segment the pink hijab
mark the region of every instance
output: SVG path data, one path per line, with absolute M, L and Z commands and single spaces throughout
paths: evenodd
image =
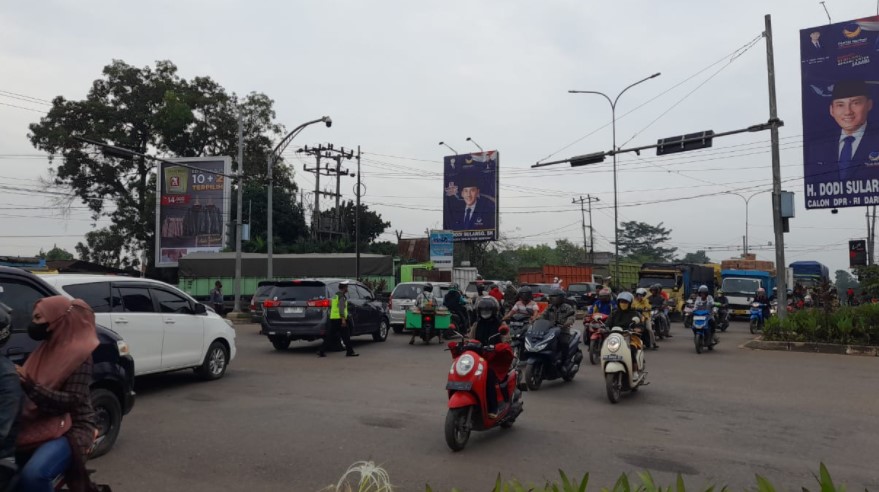
M 71 374 L 77 370 L 90 356 L 99 343 L 96 332 L 94 312 L 88 304 L 79 299 L 71 300 L 63 296 L 53 296 L 38 300 L 34 307 L 34 314 L 39 313 L 43 321 L 49 324 L 50 337 L 41 343 L 28 358 L 23 366 L 25 376 L 36 384 L 54 390 L 60 389 Z M 28 400 L 24 411 L 26 415 L 33 415 L 36 409 L 34 404 Z

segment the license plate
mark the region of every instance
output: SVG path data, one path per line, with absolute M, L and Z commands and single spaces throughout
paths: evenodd
M 603 356 L 602 359 L 608 361 L 621 361 L 623 360 L 623 356 L 615 354 L 610 354 Z
M 285 307 L 283 312 L 286 314 L 300 314 L 304 312 L 304 308 L 302 307 Z
M 705 316 L 695 316 L 694 319 L 696 321 L 704 321 L 708 318 Z
M 472 382 L 462 382 L 448 381 L 446 389 L 450 390 L 463 391 L 469 391 L 472 387 Z

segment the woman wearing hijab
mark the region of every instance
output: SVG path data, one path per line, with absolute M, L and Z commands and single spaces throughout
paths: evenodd
M 85 461 L 96 436 L 95 414 L 91 404 L 89 387 L 92 376 L 92 352 L 99 344 L 96 333 L 94 312 L 83 300 L 69 300 L 61 295 L 40 299 L 35 303 L 32 322 L 27 329 L 31 338 L 42 341 L 23 366 L 17 368 L 26 399 L 22 413 L 18 442 L 19 450 L 19 463 L 25 462 L 20 472 L 19 491 L 40 492 L 53 490 L 52 481 L 63 472 L 71 492 L 94 490 L 85 469 Z

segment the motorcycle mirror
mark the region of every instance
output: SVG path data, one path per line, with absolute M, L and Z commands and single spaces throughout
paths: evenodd
M 632 322 L 635 324 L 637 324 L 641 323 L 641 319 L 638 317 L 636 316 L 632 318 Z
M 508 326 L 507 325 L 503 325 L 499 328 L 498 332 L 502 335 L 505 335 L 509 334 L 510 331 Z

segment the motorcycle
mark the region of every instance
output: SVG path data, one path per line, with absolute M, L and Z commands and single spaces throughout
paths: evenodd
M 511 318 L 509 322 L 510 335 L 511 339 L 510 345 L 517 359 L 521 359 L 524 343 L 524 337 L 531 325 L 530 319 L 533 314 L 530 309 L 526 313 L 514 314 Z
M 573 380 L 580 367 L 583 355 L 579 346 L 581 334 L 575 330 L 571 330 L 567 351 L 567 357 L 562 361 L 562 347 L 560 346 L 561 328 L 552 324 L 549 320 L 540 319 L 533 324 L 525 336 L 525 350 L 523 354 L 526 366 L 524 374 L 524 385 L 529 390 L 535 391 L 539 389 L 543 380 L 552 380 L 560 378 L 567 382 Z
M 505 343 L 483 346 L 480 342 L 472 340 L 466 341 L 461 334 L 461 341 L 447 343 L 453 358 L 453 363 L 449 371 L 446 388 L 448 392 L 448 411 L 445 423 L 445 438 L 448 446 L 454 451 L 462 450 L 468 442 L 471 431 L 483 431 L 499 426 L 504 429 L 511 427 L 523 410 L 522 394 L 517 387 L 517 365 L 510 346 Z M 489 418 L 486 396 L 487 391 L 496 391 L 499 404 L 496 418 Z M 487 388 L 486 371 L 494 371 L 499 382 L 497 388 Z M 502 326 L 498 334 L 492 335 L 492 339 L 506 334 L 510 331 L 506 326 Z
M 669 337 L 670 332 L 670 328 L 668 323 L 668 319 L 665 315 L 664 310 L 654 307 L 651 311 L 651 321 L 655 331 L 655 335 L 659 340 Z
M 635 318 L 628 330 L 618 326 L 612 328 L 602 347 L 601 352 L 607 395 L 611 403 L 616 404 L 620 399 L 622 391 L 637 391 L 640 386 L 648 384 L 646 380 L 645 360 L 643 346 L 640 333 L 644 326 L 640 324 L 640 319 Z M 634 360 L 637 364 L 637 373 L 633 364 L 632 348 L 635 349 Z
M 764 318 L 763 311 L 764 304 L 757 302 L 752 302 L 750 310 L 749 323 L 750 333 L 755 335 L 758 330 L 762 331 L 765 322 Z
M 589 357 L 591 365 L 597 365 L 600 359 L 600 355 L 601 347 L 609 332 L 606 325 L 608 315 L 600 313 L 594 313 L 589 316 L 589 321 L 587 327 L 587 338 L 588 342 L 584 341 L 589 347 Z
M 405 325 L 405 330 L 413 334 L 409 344 L 412 345 L 416 337 L 420 337 L 425 344 L 429 344 L 432 338 L 436 337 L 439 343 L 441 343 L 445 332 L 449 330 L 452 322 L 452 317 L 448 309 L 442 306 L 436 306 L 432 301 L 421 307 L 413 306 L 406 312 Z
M 712 336 L 711 337 L 709 322 L 712 316 L 711 311 L 707 310 L 697 310 L 693 312 L 691 328 L 694 334 L 694 342 L 697 354 L 701 354 L 703 349 L 713 350 L 715 343 Z
M 714 313 L 717 325 L 721 332 L 726 332 L 730 325 L 730 319 L 729 310 L 727 305 L 723 305 L 719 303 L 715 303 Z
M 692 300 L 687 300 L 684 308 L 683 317 L 684 328 L 691 328 L 693 323 L 694 301 Z

